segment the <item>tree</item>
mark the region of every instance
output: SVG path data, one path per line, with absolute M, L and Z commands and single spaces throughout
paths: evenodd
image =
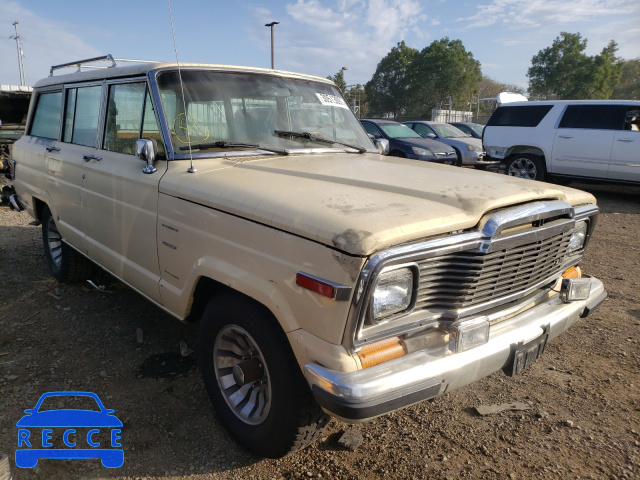
M 328 76 L 327 78 L 335 83 L 344 95 L 346 93 L 347 87 L 346 83 L 344 79 L 344 69 L 340 69 L 334 76 Z
M 609 98 L 620 79 L 622 64 L 615 56 L 617 45 L 613 40 L 602 50 L 601 54 L 591 58 L 585 54 L 587 40 L 582 38 L 579 33 L 573 34 L 565 32 L 561 32 L 560 36 L 555 39 L 552 46 L 540 51 L 532 59 L 532 65 L 528 71 L 530 96 L 539 99 L 584 99 Z
M 620 79 L 619 85 L 615 88 L 611 98 L 617 99 L 640 100 L 640 58 L 629 60 L 624 62 Z
M 356 84 L 348 87 L 344 95 L 348 102 L 354 113 L 359 118 L 366 118 L 368 115 L 368 101 L 364 86 L 360 84 Z
M 418 51 L 407 46 L 402 40 L 379 62 L 372 78 L 365 86 L 365 90 L 369 103 L 369 112 L 373 115 L 379 115 L 384 116 L 390 114 L 395 118 L 407 109 L 409 83 L 407 73 L 412 60 Z
M 478 84 L 477 88 L 478 90 L 478 96 L 480 99 L 485 98 L 496 98 L 499 93 L 504 92 L 511 92 L 525 95 L 525 91 L 523 88 L 513 84 L 508 84 L 496 81 L 483 75 L 482 78 Z M 489 116 L 496 107 L 496 102 L 486 101 L 484 102 L 480 102 L 479 112 L 481 116 Z
M 414 57 L 410 70 L 411 92 L 411 97 L 413 101 L 413 114 L 425 114 L 430 112 L 433 107 L 448 102 L 449 94 L 453 100 L 454 108 L 466 110 L 473 95 L 477 92 L 478 84 L 482 78 L 480 63 L 473 58 L 473 54 L 467 51 L 460 40 L 451 40 L 447 37 L 433 42 Z

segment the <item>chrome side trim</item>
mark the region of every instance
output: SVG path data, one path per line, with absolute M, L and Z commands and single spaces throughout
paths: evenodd
M 334 288 L 335 293 L 331 300 L 340 301 L 346 301 L 350 300 L 352 288 L 351 287 L 340 284 L 316 277 L 304 272 L 300 271 L 296 274 L 302 276 L 330 286 Z M 302 286 L 298 284 L 302 289 L 307 287 Z

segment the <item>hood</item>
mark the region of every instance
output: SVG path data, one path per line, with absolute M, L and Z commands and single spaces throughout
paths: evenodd
M 413 138 L 412 136 L 408 138 L 397 138 L 389 139 L 390 144 L 404 145 L 408 147 L 413 147 L 415 146 L 423 148 L 435 153 L 438 152 L 453 153 L 454 149 L 447 145 L 439 141 L 434 140 L 420 137 Z
M 573 205 L 595 203 L 593 196 L 579 190 L 487 172 L 374 154 L 332 154 L 246 157 L 238 159 L 197 160 L 197 173 L 187 173 L 188 161 L 171 161 L 160 183 L 160 192 L 200 204 L 301 236 L 353 255 L 366 256 L 393 245 L 420 240 L 433 235 L 474 227 L 486 211 L 534 200 L 549 199 L 563 200 Z
M 467 145 L 470 144 L 482 148 L 482 142 L 480 139 L 472 137 L 457 137 L 453 138 L 444 138 L 439 141 L 450 143 L 449 144 Z

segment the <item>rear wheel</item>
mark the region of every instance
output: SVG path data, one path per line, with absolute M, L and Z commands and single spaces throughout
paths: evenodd
M 93 265 L 85 258 L 62 241 L 62 237 L 58 230 L 54 219 L 48 206 L 45 206 L 42 213 L 42 234 L 45 254 L 49 268 L 53 276 L 59 281 L 69 283 L 83 281 L 89 279 L 93 271 Z
M 507 161 L 504 172 L 507 175 L 534 180 L 544 180 L 545 174 L 543 163 L 539 157 L 529 154 L 517 154 L 511 156 Z
M 242 445 L 258 455 L 273 458 L 278 458 L 308 445 L 320 436 L 329 418 L 316 403 L 295 359 L 285 336 L 269 312 L 262 306 L 238 294 L 226 293 L 213 298 L 205 309 L 200 328 L 200 341 L 201 367 L 206 388 L 221 422 Z

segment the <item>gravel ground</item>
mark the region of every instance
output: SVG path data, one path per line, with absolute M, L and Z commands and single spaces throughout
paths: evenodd
M 120 469 L 104 469 L 97 460 L 41 460 L 34 469 L 11 468 L 15 479 L 178 479 L 416 479 L 484 478 L 489 479 L 589 478 L 604 479 L 640 478 L 640 287 L 640 187 L 572 185 L 595 193 L 601 208 L 599 226 L 582 264 L 584 272 L 602 278 L 610 295 L 601 308 L 548 345 L 544 355 L 521 375 L 510 379 L 500 372 L 462 389 L 356 427 L 363 437 L 363 444 L 350 451 L 337 441 L 351 426 L 332 420 L 320 442 L 280 460 L 263 460 L 244 451 L 221 427 L 204 389 L 194 353 L 182 358 L 179 343 L 195 349 L 197 326 L 179 323 L 121 284 L 107 278 L 98 279 L 107 287 L 102 293 L 82 285 L 59 285 L 49 276 L 41 243 L 41 229 L 25 214 L 16 214 L 0 205 L 0 451 L 12 457 L 17 445 L 16 421 L 45 392 L 57 390 L 95 391 L 125 424 L 121 432 L 126 464 Z M 511 402 L 526 402 L 531 409 L 479 416 L 475 407 Z

